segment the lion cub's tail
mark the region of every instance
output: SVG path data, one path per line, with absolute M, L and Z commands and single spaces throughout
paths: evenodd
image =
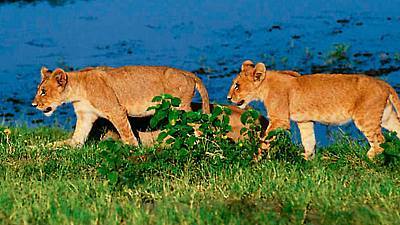
M 198 91 L 202 99 L 202 107 L 203 113 L 209 114 L 210 112 L 210 105 L 208 93 L 204 85 L 201 80 L 201 79 L 196 76 L 195 75 L 196 88 Z
M 203 113 L 209 114 L 210 112 L 210 106 L 208 93 L 203 83 L 200 78 L 195 75 L 195 74 L 189 72 L 185 74 L 193 78 L 195 82 L 195 87 L 198 91 L 202 99 L 202 109 Z
M 390 85 L 389 88 L 390 95 L 389 98 L 390 101 L 393 105 L 396 111 L 397 115 L 397 116 L 400 120 L 400 100 L 398 95 L 394 88 L 393 89 Z

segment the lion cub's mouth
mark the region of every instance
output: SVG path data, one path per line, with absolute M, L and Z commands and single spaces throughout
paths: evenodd
M 43 110 L 41 111 L 47 116 L 51 116 L 53 112 L 53 108 L 52 107 L 48 107 Z
M 245 100 L 243 100 L 239 101 L 237 104 L 236 102 L 237 106 L 240 106 L 244 104 Z
M 239 108 L 243 109 L 247 106 L 243 103 L 245 103 L 245 100 L 242 100 L 237 103 L 236 104 Z

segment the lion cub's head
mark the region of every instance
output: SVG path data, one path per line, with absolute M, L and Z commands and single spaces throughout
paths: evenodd
M 241 108 L 244 109 L 248 103 L 259 98 L 259 94 L 257 89 L 264 79 L 266 72 L 266 67 L 263 63 L 259 63 L 255 65 L 251 60 L 247 60 L 243 62 L 240 73 L 238 75 L 233 81 L 228 94 L 227 98 L 231 101 L 236 104 Z
M 38 87 L 36 95 L 31 105 L 44 112 L 45 116 L 50 116 L 56 109 L 59 105 L 63 104 L 66 99 L 66 95 L 65 90 L 67 84 L 68 78 L 67 73 L 60 69 L 59 68 L 53 71 L 51 71 L 44 67 L 42 67 L 41 72 L 42 79 Z

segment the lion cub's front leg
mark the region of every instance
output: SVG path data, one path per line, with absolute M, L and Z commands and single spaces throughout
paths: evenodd
M 312 159 L 315 155 L 315 147 L 316 143 L 314 129 L 314 123 L 312 122 L 298 122 L 297 124 L 300 132 L 302 143 L 303 146 L 305 151 L 304 155 L 304 159 L 308 160 Z
M 269 124 L 265 132 L 265 136 L 260 139 L 259 155 L 261 155 L 262 151 L 268 151 L 270 148 L 270 143 L 276 138 L 273 137 L 267 140 L 269 133 L 274 130 L 280 128 L 290 130 L 290 123 L 289 110 L 287 106 L 288 104 L 288 98 L 280 98 L 277 93 L 271 93 L 271 96 L 269 97 L 269 101 L 264 101 L 265 108 L 267 109 L 268 113 L 269 120 Z M 279 101 L 276 99 L 280 99 Z
M 98 117 L 97 115 L 93 113 L 87 112 L 76 111 L 76 124 L 75 128 L 74 133 L 70 139 L 59 141 L 53 142 L 51 145 L 54 147 L 58 147 L 67 145 L 73 147 L 75 147 L 82 146 L 85 142 L 94 123 Z
M 91 129 L 94 123 L 98 117 L 95 113 L 86 112 L 76 111 L 77 121 L 75 129 L 72 137 L 69 139 L 61 141 L 54 142 L 52 145 L 56 147 L 67 145 L 73 147 L 75 147 L 83 145 L 86 140 Z
M 258 156 L 256 157 L 261 157 L 261 155 L 263 151 L 267 151 L 269 150 L 271 146 L 269 145 L 277 138 L 274 136 L 269 139 L 267 139 L 268 136 L 270 132 L 276 129 L 281 128 L 288 130 L 290 129 L 290 121 L 287 119 L 273 119 L 271 118 L 269 122 L 269 124 L 265 132 L 265 133 L 264 137 L 260 138 L 260 146 L 258 150 Z

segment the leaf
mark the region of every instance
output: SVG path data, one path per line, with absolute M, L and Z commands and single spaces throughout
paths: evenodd
M 157 111 L 151 119 L 150 122 L 150 127 L 152 128 L 156 128 L 156 127 L 160 122 L 160 121 L 166 117 L 166 112 L 164 111 Z
M 227 107 L 223 107 L 223 109 L 225 113 L 225 114 L 230 115 L 232 114 L 232 110 L 231 109 Z
M 171 102 L 172 106 L 177 107 L 179 107 L 181 103 L 181 100 L 178 98 L 175 97 L 171 99 Z
M 199 128 L 202 130 L 206 130 L 208 128 L 208 124 L 206 123 L 202 123 Z
M 167 132 L 164 131 L 160 133 L 157 138 L 157 142 L 161 143 L 161 141 L 162 143 L 164 139 L 168 136 Z
M 275 129 L 269 132 L 267 136 L 267 139 L 274 137 L 272 136 L 277 136 L 281 134 L 285 136 L 288 135 L 290 135 L 290 132 L 289 131 L 282 128 L 278 128 L 276 129 Z
M 240 118 L 241 121 L 243 125 L 246 125 L 247 123 L 248 118 L 249 114 L 249 111 L 245 111 L 244 114 L 243 112 Z
M 164 99 L 171 99 L 174 97 L 170 94 L 163 94 L 162 97 Z
M 178 133 L 178 129 L 174 128 L 170 128 L 172 129 L 167 130 L 168 135 L 169 135 L 173 136 L 177 131 Z
M 205 121 L 207 121 L 209 119 L 209 115 L 205 114 L 201 114 L 201 119 Z
M 155 128 L 157 125 L 159 121 L 158 120 L 155 116 L 153 116 L 150 121 L 150 126 L 151 128 Z
M 230 120 L 229 116 L 225 115 L 224 114 L 222 120 L 224 124 L 229 124 Z
M 191 121 L 197 118 L 198 117 L 198 113 L 193 111 L 188 111 L 190 112 L 186 112 L 186 116 L 188 120 L 189 119 Z
M 216 117 L 220 115 L 223 111 L 221 107 L 219 106 L 215 106 L 212 113 L 212 116 Z
M 155 96 L 154 98 L 153 96 L 152 102 L 161 102 L 162 100 L 162 96 Z
M 157 106 L 152 106 L 147 108 L 147 111 L 156 110 L 159 108 L 159 105 L 155 105 Z
M 255 110 L 249 110 L 251 116 L 254 120 L 258 119 L 259 115 L 259 112 Z
M 171 103 L 168 101 L 162 101 L 160 109 L 162 110 L 166 110 L 170 109 Z
M 176 140 L 174 138 L 170 138 L 166 140 L 166 144 L 170 144 L 174 142 Z
M 173 126 L 175 126 L 176 122 L 178 119 L 179 115 L 179 111 L 175 110 L 171 110 L 169 113 L 168 117 L 169 123 L 170 124 Z

